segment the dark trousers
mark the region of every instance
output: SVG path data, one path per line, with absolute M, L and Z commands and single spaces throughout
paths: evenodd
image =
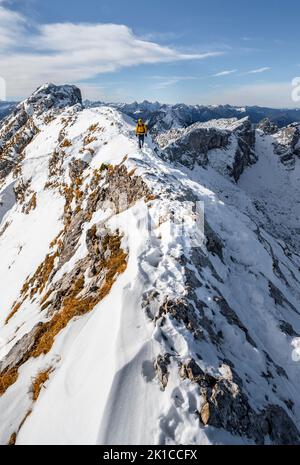
M 144 145 L 144 143 L 145 135 L 143 134 L 139 134 L 138 137 L 139 148 L 141 149 Z

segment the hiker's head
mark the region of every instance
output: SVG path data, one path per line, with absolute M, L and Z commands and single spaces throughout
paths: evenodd
M 139 124 L 142 124 L 143 122 L 142 118 L 139 118 L 138 121 Z

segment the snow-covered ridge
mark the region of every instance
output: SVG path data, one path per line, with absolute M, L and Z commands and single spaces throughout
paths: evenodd
M 18 130 L 11 135 L 11 127 L 6 120 L 0 127 L 2 141 L 11 144 L 13 164 L 1 164 L 0 246 L 2 286 L 0 308 L 0 377 L 1 443 L 34 444 L 246 444 L 251 443 L 298 444 L 300 409 L 299 395 L 300 367 L 296 361 L 300 335 L 299 284 L 300 254 L 284 234 L 279 239 L 271 233 L 276 212 L 268 218 L 257 210 L 254 196 L 252 170 L 261 169 L 261 158 L 268 145 L 268 158 L 274 155 L 268 138 L 262 134 L 256 140 L 257 163 L 245 169 L 237 184 L 211 163 L 189 167 L 162 160 L 159 149 L 149 136 L 144 151 L 138 151 L 134 133 L 135 122 L 112 107 L 83 109 L 76 99 L 68 105 L 63 95 L 64 104 L 48 108 L 30 111 L 30 123 L 35 130 L 27 138 L 29 120 L 18 120 Z M 203 242 L 196 213 L 196 201 L 204 202 L 205 237 Z M 246 123 L 234 123 L 238 126 L 220 132 L 240 131 Z M 215 156 L 227 156 L 223 146 Z M 13 137 L 22 133 L 22 145 Z

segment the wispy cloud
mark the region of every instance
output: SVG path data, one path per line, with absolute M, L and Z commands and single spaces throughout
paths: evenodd
M 192 76 L 173 76 L 164 78 L 158 77 L 160 76 L 155 76 L 154 79 L 159 79 L 160 81 L 161 82 L 157 82 L 153 87 L 153 89 L 164 89 L 183 81 L 187 81 L 196 79 L 196 77 Z
M 142 34 L 142 38 L 143 40 L 156 41 L 172 41 L 176 40 L 184 35 L 182 32 L 162 31 L 164 32 L 158 31 L 151 31 L 153 32 L 149 32 Z
M 210 51 L 202 53 L 190 53 L 138 37 L 131 29 L 124 25 L 115 24 L 61 23 L 42 24 L 29 28 L 27 18 L 4 7 L 2 2 L 0 6 L 0 67 L 2 76 L 7 80 L 9 96 L 24 96 L 31 92 L 34 88 L 46 81 L 52 81 L 56 83 L 67 82 L 80 83 L 95 78 L 102 73 L 117 71 L 122 68 L 145 64 L 165 63 L 189 60 L 200 60 L 220 55 L 220 52 Z
M 233 70 L 225 70 L 217 73 L 212 76 L 214 77 L 221 77 L 230 75 L 235 73 L 239 70 L 235 69 L 231 69 Z
M 260 68 L 254 69 L 246 72 L 241 74 L 245 75 L 254 74 L 258 74 L 266 72 L 271 70 L 271 67 L 262 67 Z

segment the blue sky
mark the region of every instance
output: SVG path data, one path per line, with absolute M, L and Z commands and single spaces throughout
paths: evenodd
M 292 100 L 292 80 L 300 75 L 299 38 L 300 2 L 295 0 L 268 0 L 262 1 L 213 0 L 209 1 L 107 0 L 64 1 L 54 0 L 0 0 L 0 75 L 6 80 L 8 98 L 18 99 L 26 96 L 36 87 L 46 81 L 57 83 L 75 83 L 82 88 L 84 96 L 88 98 L 114 101 L 155 100 L 172 103 L 178 102 L 206 104 L 226 103 L 240 105 L 256 105 L 295 107 L 300 105 Z

